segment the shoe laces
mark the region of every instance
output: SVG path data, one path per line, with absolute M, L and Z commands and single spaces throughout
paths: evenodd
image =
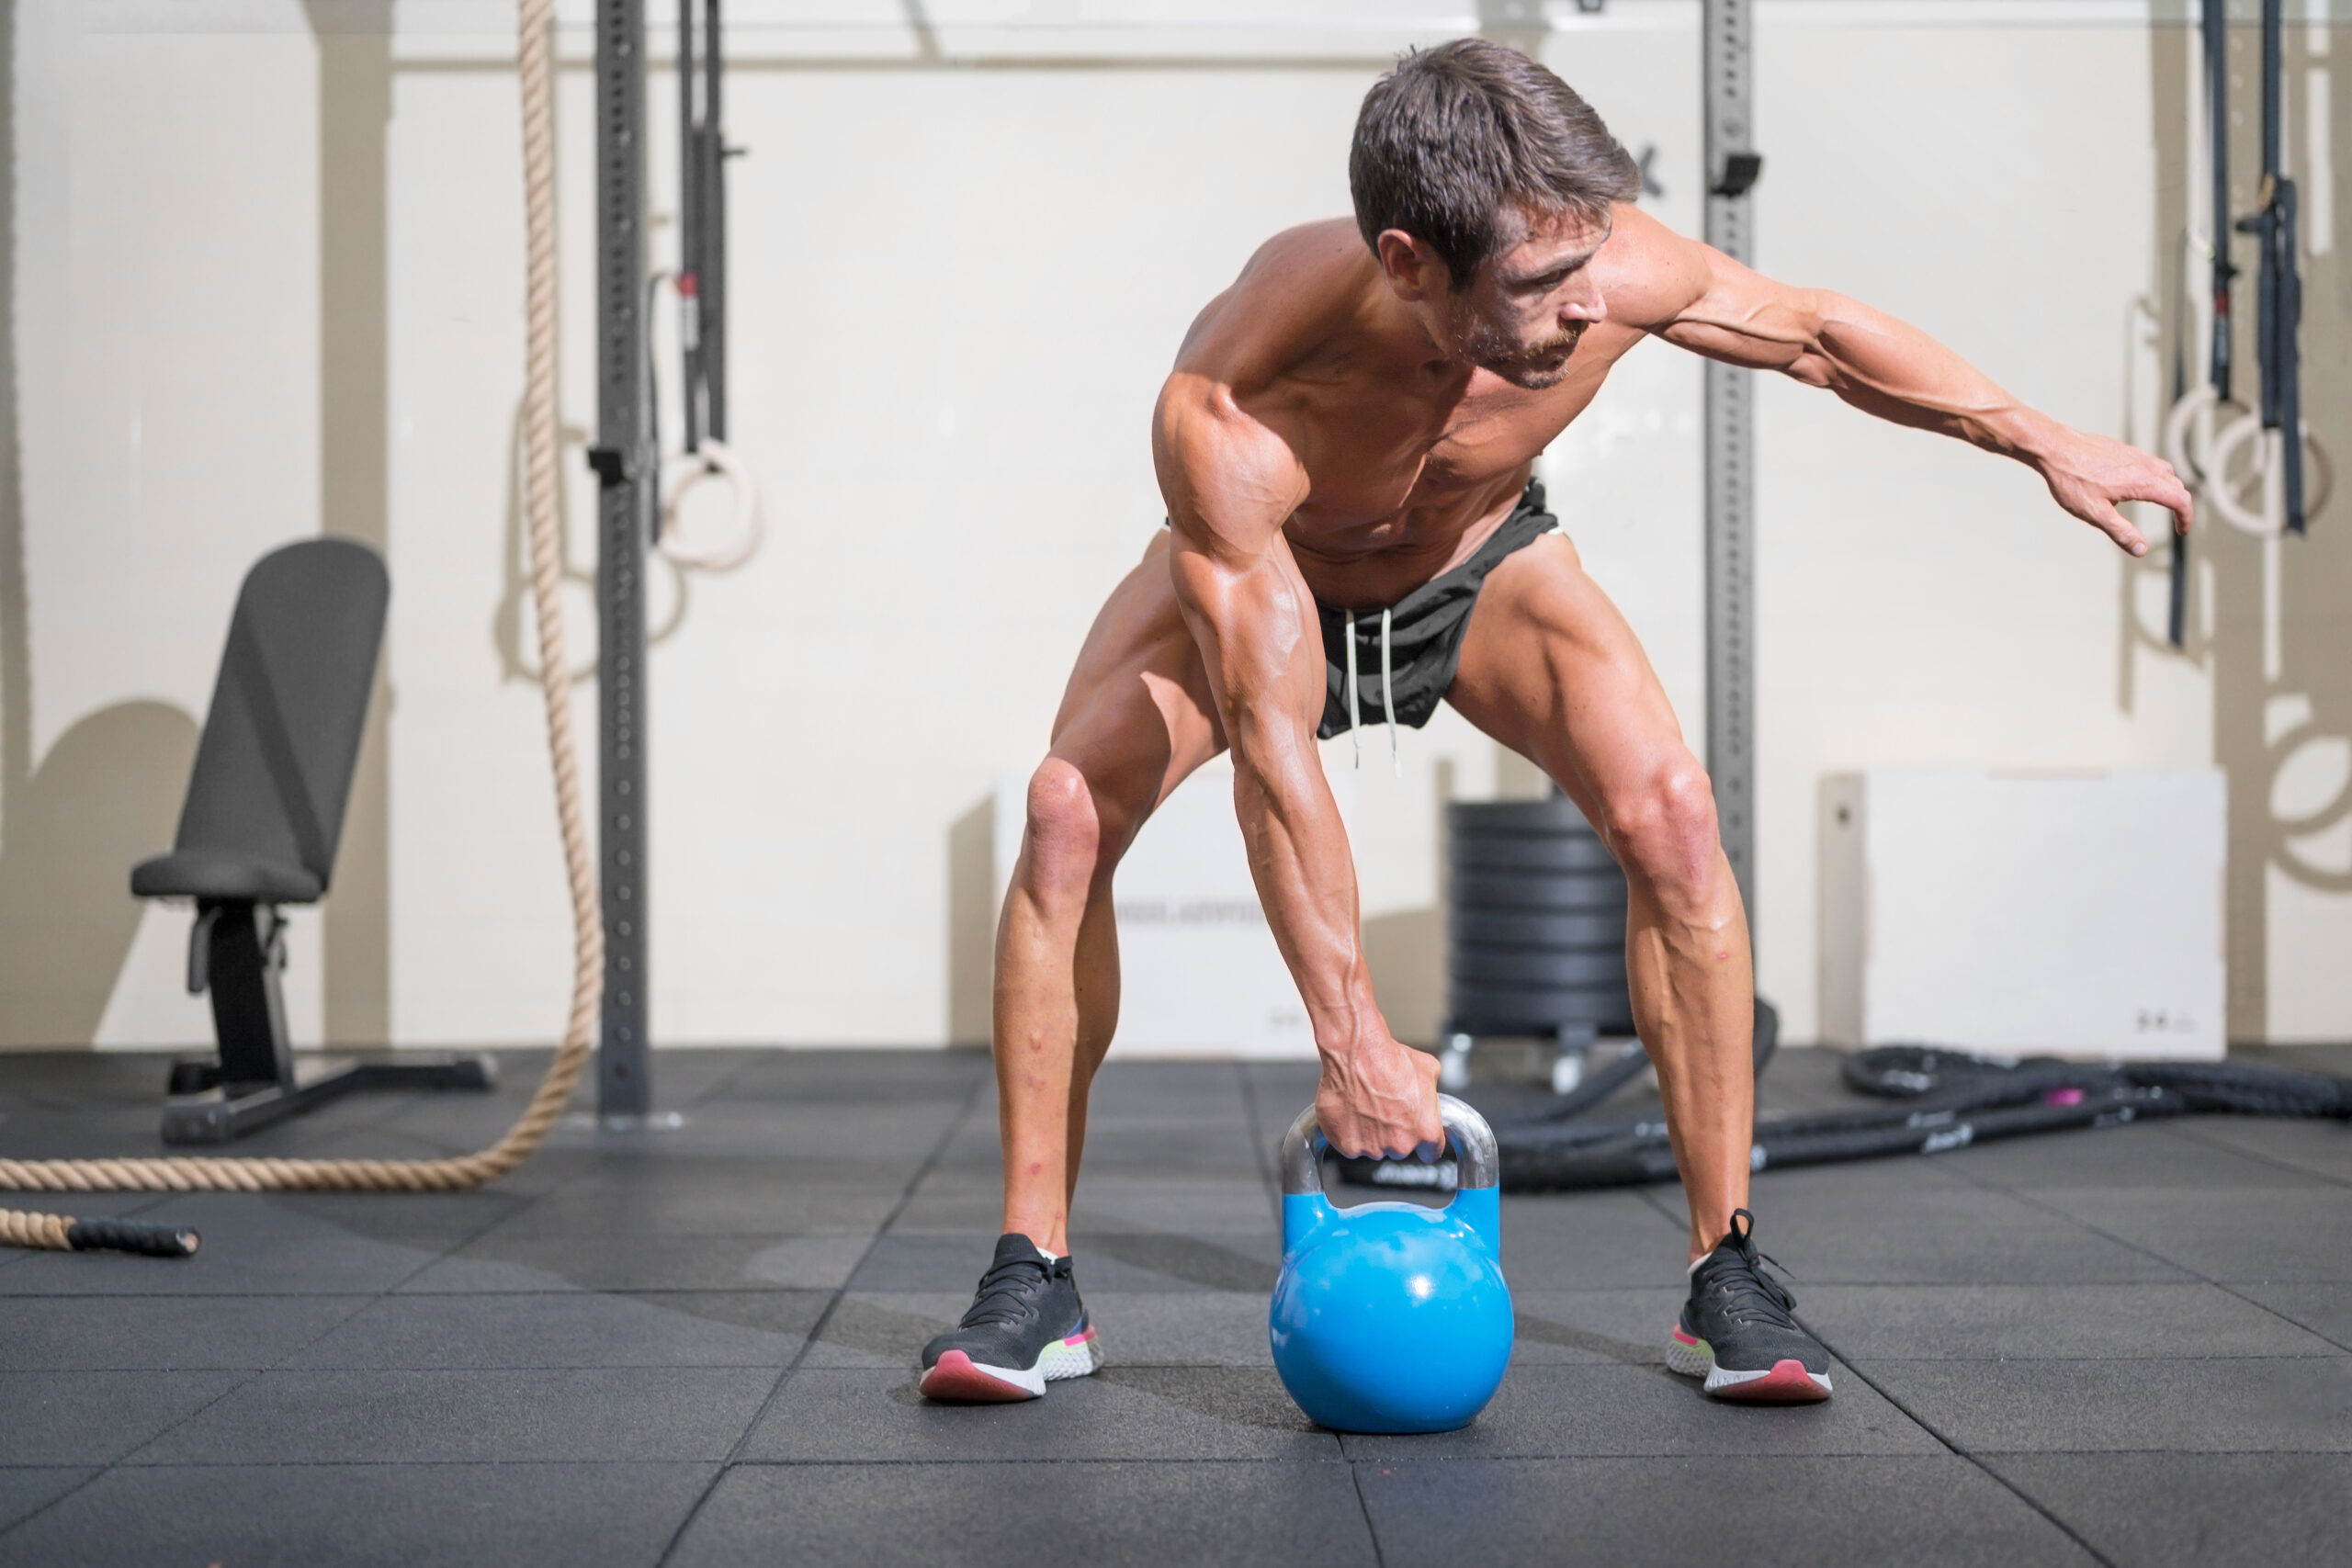
M 1057 1265 L 1039 1258 L 1015 1258 L 994 1264 L 981 1278 L 974 1304 L 963 1317 L 958 1326 L 967 1328 L 991 1324 L 1017 1322 L 1033 1314 L 1037 1301 L 1050 1286 Z
M 1793 1317 L 1793 1297 L 1783 1283 L 1762 1266 L 1768 1263 L 1780 1269 L 1785 1267 L 1758 1249 L 1753 1240 L 1753 1215 L 1744 1209 L 1734 1212 L 1732 1231 L 1702 1267 L 1707 1288 L 1723 1298 L 1726 1313 L 1737 1321 L 1802 1331 Z

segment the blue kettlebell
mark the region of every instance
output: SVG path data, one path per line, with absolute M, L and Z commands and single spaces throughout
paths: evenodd
M 1459 1174 L 1458 1190 L 1443 1209 L 1391 1201 L 1336 1209 L 1321 1188 L 1320 1157 L 1326 1146 L 1311 1107 L 1293 1122 L 1280 1148 L 1284 1259 L 1271 1304 L 1272 1359 L 1287 1391 L 1311 1420 L 1334 1430 L 1364 1433 L 1423 1433 L 1454 1429 L 1468 1424 L 1488 1402 L 1503 1377 L 1514 1339 L 1513 1306 L 1499 1264 L 1498 1157 L 1494 1134 L 1475 1110 L 1451 1096 L 1439 1099 Z

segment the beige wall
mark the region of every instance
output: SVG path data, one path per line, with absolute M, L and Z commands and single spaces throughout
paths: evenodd
M 1361 93 L 1393 50 L 1474 27 L 1402 5 L 1038 5 L 1016 26 L 1005 6 L 735 2 L 728 130 L 752 155 L 733 167 L 736 442 L 764 478 L 772 542 L 741 575 L 695 581 L 652 673 L 654 1021 L 663 1042 L 903 1043 L 972 1034 L 988 910 L 971 823 L 1001 772 L 1034 761 L 1077 639 L 1160 518 L 1143 435 L 1151 398 L 1186 320 L 1272 230 L 1344 209 L 1343 145 Z M 213 0 L 178 7 L 31 0 L 16 17 L 14 342 L 21 502 L 2 514 L 24 561 L 0 705 L 24 692 L 35 773 L 0 804 L 0 1041 L 180 1044 L 205 1037 L 202 1006 L 176 994 L 185 914 L 127 908 L 122 844 L 164 839 L 238 574 L 266 546 L 368 511 L 349 482 L 372 448 L 321 415 L 380 391 L 381 524 L 393 570 L 382 873 L 331 954 L 313 917 L 296 926 L 297 1032 L 421 1043 L 546 1040 L 560 1017 L 569 963 L 535 693 L 518 665 L 513 443 L 520 362 L 520 174 L 505 0 L 401 0 L 389 48 L 341 6 L 323 43 L 295 0 Z M 1804 1039 L 1815 1016 L 1813 793 L 1822 773 L 1908 761 L 2084 767 L 2224 760 L 2242 802 L 2254 761 L 2216 737 L 2250 710 L 2284 725 L 2306 698 L 2324 738 L 2279 787 L 2329 798 L 2352 716 L 2319 672 L 2346 667 L 2337 516 L 2323 521 L 2280 612 L 2291 665 L 2266 685 L 2232 684 L 2251 550 L 2217 543 L 2212 633 L 2187 661 L 2132 636 L 2123 611 L 2151 582 L 2050 507 L 2030 474 L 1774 383 L 1760 400 L 1762 983 Z M 1758 47 L 1759 264 L 1908 314 L 2060 417 L 2121 431 L 2130 302 L 2164 288 L 2185 81 L 2178 29 L 2127 5 L 1763 3 Z M 1556 504 L 1702 739 L 1697 364 L 1651 345 L 1545 460 Z M 1437 1024 L 1435 801 L 1523 777 L 1452 716 L 1408 738 L 1401 780 L 1375 745 L 1355 791 L 1368 935 L 1389 1010 L 1408 1035 Z M 1668 221 L 1697 224 L 1696 3 L 1614 0 L 1599 19 L 1560 4 L 1543 54 L 1654 159 Z M 2267 870 L 2260 818 L 2238 832 L 2237 969 L 2262 978 L 2233 1024 L 2287 1039 L 2351 1034 L 2352 882 Z M 592 419 L 586 4 L 565 6 L 562 142 L 567 420 Z M 2305 334 L 2314 419 L 2352 456 L 2352 389 L 2319 365 L 2351 301 L 2332 254 L 2312 260 Z M 95 797 L 66 774 L 172 779 L 83 809 L 73 855 L 40 802 Z M 320 260 L 373 220 L 383 231 L 381 286 Z M 368 183 L 369 120 L 343 109 L 373 73 L 389 80 L 380 175 Z M 651 114 L 656 207 L 670 203 L 673 108 L 660 81 Z M 591 570 L 590 488 L 574 463 L 574 563 Z M 89 935 L 36 950 L 64 891 Z M 2309 852 L 2352 871 L 2352 837 Z

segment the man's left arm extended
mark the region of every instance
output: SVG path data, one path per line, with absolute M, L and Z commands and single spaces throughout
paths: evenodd
M 2066 426 L 2020 402 L 1948 348 L 1916 328 L 1849 298 L 1828 291 L 1792 288 L 1764 277 L 1710 247 L 1677 240 L 1674 261 L 1695 295 L 1649 330 L 1683 347 L 1731 364 L 1781 371 L 1803 382 L 1831 390 L 1849 404 L 1891 422 L 1951 435 L 2025 463 L 2041 474 L 2058 503 L 2135 556 L 2146 552 L 2147 539 L 2118 508 L 2126 501 L 2150 502 L 2171 511 L 2184 532 L 2192 519 L 2192 500 L 2170 465 L 2121 442 Z

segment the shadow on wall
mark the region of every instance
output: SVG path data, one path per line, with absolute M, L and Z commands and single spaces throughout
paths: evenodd
M 987 1047 L 992 1040 L 993 939 L 996 906 L 993 869 L 993 795 L 984 795 L 950 825 L 946 839 L 947 899 L 947 1039 L 950 1045 Z
M 197 726 L 187 714 L 164 703 L 130 701 L 98 711 L 75 723 L 33 767 L 32 680 L 14 326 L 15 243 L 13 98 L 16 6 L 0 0 L 0 1046 L 73 1046 L 91 1042 L 137 930 L 141 910 L 127 886 L 132 863 L 168 846 L 196 745 Z
M 40 769 L 22 780 L 12 777 L 0 808 L 0 1047 L 85 1046 L 92 1041 L 141 920 L 141 905 L 128 891 L 132 863 L 169 847 L 198 730 L 188 715 L 164 703 L 135 700 L 101 709 L 79 721 L 50 749 Z M 24 683 L 11 680 L 6 695 L 13 705 L 24 694 Z M 21 615 L 22 599 L 0 607 L 0 616 Z
M 2272 1033 L 2270 873 L 2318 893 L 2352 896 L 2352 617 L 2342 607 L 2352 571 L 2352 495 L 2338 495 L 2301 538 L 2258 539 L 2225 525 L 2207 506 L 2192 540 L 2185 649 L 2176 655 L 2164 637 L 2165 547 L 2120 568 L 2124 616 L 2120 701 L 2132 709 L 2132 664 L 2143 649 L 2189 659 L 2212 675 L 2215 758 L 2229 778 L 2228 1031 L 2232 1040 L 2261 1040 Z M 2282 73 L 2290 89 L 2282 133 L 2289 171 L 2303 184 L 2302 404 L 2311 433 L 2342 466 L 2352 457 L 2352 360 L 2327 348 L 2352 334 L 2352 271 L 2343 261 L 2338 214 L 2352 209 L 2352 158 L 2333 168 L 2326 150 L 2352 148 L 2352 89 L 2323 96 L 2329 123 L 2312 124 L 2311 84 L 2352 52 L 2346 28 L 2332 28 L 2334 48 L 2314 53 L 2309 28 L 2288 28 Z M 2210 153 L 2189 135 L 2203 116 L 2192 28 L 2158 28 L 2151 38 L 2153 127 L 2160 168 L 2156 232 L 2165 399 L 2206 380 L 2208 348 L 2188 303 L 2207 283 L 2183 236 L 2208 227 L 2206 210 L 2188 209 Z M 2232 209 L 2243 215 L 2258 206 L 2260 78 L 2257 29 L 2232 26 Z M 2241 268 L 2233 298 L 2234 394 L 2245 404 L 2258 395 L 2255 245 L 2241 235 L 2232 251 Z M 2130 432 L 2153 446 L 2154 432 Z

